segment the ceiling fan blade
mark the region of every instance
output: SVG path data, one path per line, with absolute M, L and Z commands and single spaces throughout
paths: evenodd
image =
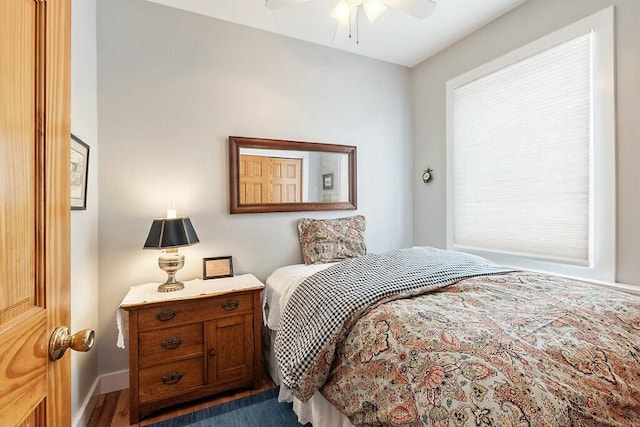
M 307 0 L 265 0 L 265 6 L 270 9 L 277 9 L 288 6 L 309 1 Z
M 429 0 L 383 0 L 389 7 L 395 8 L 413 16 L 421 19 L 426 17 L 433 13 L 436 7 L 436 2 Z

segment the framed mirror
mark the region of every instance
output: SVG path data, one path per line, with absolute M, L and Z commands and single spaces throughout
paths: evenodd
M 330 144 L 229 136 L 230 204 L 230 213 L 253 213 L 307 211 L 350 210 L 357 208 L 356 183 L 356 147 L 352 146 Z

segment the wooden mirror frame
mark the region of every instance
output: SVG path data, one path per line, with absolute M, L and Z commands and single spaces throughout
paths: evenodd
M 282 140 L 229 136 L 229 145 L 230 199 L 230 214 L 249 213 L 316 211 L 345 210 L 353 210 L 357 208 L 357 198 L 356 191 L 357 187 L 356 152 L 356 147 L 343 145 Z M 261 204 L 248 204 L 240 205 L 239 200 L 239 161 L 241 148 L 284 150 L 336 153 L 344 153 L 348 155 L 349 196 L 348 201 L 330 202 L 271 203 Z

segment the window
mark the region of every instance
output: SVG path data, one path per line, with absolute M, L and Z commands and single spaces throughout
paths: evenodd
M 615 150 L 613 59 L 613 8 L 609 8 L 454 79 L 447 83 L 447 165 L 448 245 L 450 249 L 473 252 L 507 265 L 613 282 L 615 267 Z

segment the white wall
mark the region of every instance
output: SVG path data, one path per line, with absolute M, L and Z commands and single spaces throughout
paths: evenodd
M 71 332 L 89 328 L 98 330 L 98 165 L 97 84 L 96 25 L 96 0 L 72 0 L 72 60 L 71 123 L 72 133 L 90 146 L 87 210 L 71 211 Z M 72 371 L 72 417 L 76 417 L 97 376 L 98 350 L 94 349 L 87 353 L 71 352 Z M 101 341 L 102 337 L 98 335 L 97 342 Z
M 139 0 L 110 0 L 98 2 L 98 79 L 100 158 L 100 210 L 99 243 L 100 265 L 99 372 L 103 374 L 128 368 L 127 350 L 116 349 L 115 309 L 131 285 L 165 280 L 166 276 L 157 266 L 157 252 L 141 250 L 153 217 L 163 217 L 169 201 L 174 198 L 179 214 L 190 216 L 202 243 L 180 250 L 186 255 L 186 265 L 177 278 L 185 280 L 201 276 L 202 257 L 232 255 L 235 273 L 251 272 L 263 280 L 277 266 L 302 262 L 295 224 L 300 217 L 330 218 L 358 214 L 367 216 L 366 241 L 372 253 L 412 244 L 411 195 L 411 142 L 409 69 Z M 229 215 L 227 137 L 231 135 L 356 145 L 358 149 L 358 211 Z
M 446 248 L 445 127 L 445 85 L 446 81 L 565 26 L 611 5 L 616 5 L 617 156 L 617 282 L 640 285 L 640 190 L 640 169 L 637 165 L 640 154 L 640 132 L 637 119 L 640 108 L 640 25 L 640 0 L 528 0 L 524 4 L 411 70 L 413 141 L 413 174 L 417 176 L 430 165 L 434 170 L 434 179 L 429 185 L 413 180 L 414 243 Z

